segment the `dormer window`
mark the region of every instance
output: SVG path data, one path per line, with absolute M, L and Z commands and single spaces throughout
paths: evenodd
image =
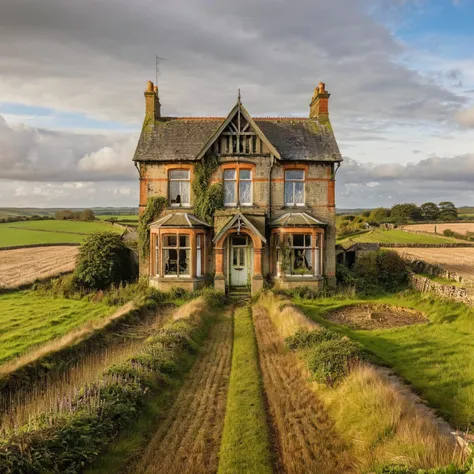
M 231 168 L 224 170 L 224 202 L 225 206 L 235 206 L 239 205 L 244 206 L 251 206 L 253 202 L 252 193 L 252 169 Z
M 169 170 L 169 197 L 171 206 L 190 206 L 190 170 L 177 169 Z
M 305 180 L 305 170 L 294 169 L 296 170 L 285 170 L 285 206 L 303 206 L 305 202 L 304 188 Z

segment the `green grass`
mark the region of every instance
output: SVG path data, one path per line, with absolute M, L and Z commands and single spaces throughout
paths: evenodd
M 369 301 L 407 307 L 424 312 L 429 318 L 430 322 L 424 325 L 407 326 L 401 328 L 369 331 L 355 330 L 329 322 L 322 316 L 329 311 L 360 302 L 363 300 L 336 298 L 302 302 L 301 307 L 305 313 L 318 323 L 341 332 L 358 341 L 375 356 L 375 361 L 389 366 L 410 383 L 419 394 L 446 419 L 462 430 L 474 425 L 474 310 L 463 304 L 437 299 L 429 295 L 412 292 L 376 298 Z
M 0 224 L 0 247 L 16 246 L 49 243 L 81 243 L 88 234 L 98 231 L 111 231 L 119 233 L 123 233 L 123 230 L 102 222 L 59 221 L 51 220 L 47 221 L 35 221 L 8 223 Z
M 118 221 L 134 221 L 138 222 L 138 214 L 134 214 L 124 215 L 117 214 L 115 215 L 100 215 L 96 216 L 96 218 L 102 221 L 112 218 L 118 219 L 116 220 Z
M 26 353 L 34 347 L 43 344 L 68 332 L 89 321 L 97 320 L 113 313 L 117 308 L 100 303 L 93 303 L 82 300 L 71 300 L 60 298 L 48 297 L 36 295 L 33 291 L 24 291 L 11 293 L 0 294 L 0 365 L 15 357 Z
M 357 242 L 366 243 L 374 243 L 413 244 L 440 244 L 466 242 L 452 238 L 434 235 L 416 234 L 411 233 L 400 230 L 389 230 L 387 231 L 378 230 L 354 236 L 349 239 L 345 238 L 338 240 L 338 243 L 347 246 Z
M 220 449 L 218 474 L 223 474 L 240 472 L 265 473 L 273 473 L 272 468 L 269 435 L 263 400 L 263 386 L 258 364 L 258 355 L 256 339 L 250 309 L 246 307 L 237 309 L 234 316 L 234 334 L 232 368 L 227 399 L 227 405 L 223 435 Z

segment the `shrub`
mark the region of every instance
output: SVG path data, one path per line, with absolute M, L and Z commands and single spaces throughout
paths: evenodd
M 129 252 L 121 238 L 118 234 L 111 232 L 99 232 L 88 235 L 79 250 L 78 262 L 74 275 L 74 281 L 77 286 L 89 289 L 103 290 L 113 285 L 129 279 L 131 270 Z
M 414 468 L 402 465 L 387 465 L 389 466 L 384 466 L 376 470 L 376 474 L 468 474 L 472 472 L 469 467 L 461 468 L 451 465 L 444 468 L 435 468 L 426 470 Z
M 294 335 L 290 336 L 285 339 L 285 343 L 290 350 L 294 350 L 308 348 L 325 341 L 337 339 L 341 339 L 343 337 L 338 334 L 325 328 L 321 328 L 320 330 L 306 331 L 308 330 L 302 329 L 298 330 Z
M 392 251 L 381 250 L 377 254 L 378 281 L 383 290 L 395 292 L 403 288 L 408 283 L 408 274 L 405 263 L 398 253 Z
M 376 292 L 378 285 L 377 252 L 365 252 L 359 256 L 354 266 L 355 285 L 358 292 L 366 294 Z
M 346 337 L 326 340 L 317 345 L 313 346 L 307 356 L 308 368 L 316 380 L 322 383 L 332 386 L 344 378 L 359 361 L 363 359 L 362 346 Z

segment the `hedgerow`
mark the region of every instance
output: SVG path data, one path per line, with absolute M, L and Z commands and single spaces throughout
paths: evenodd
M 73 473 L 81 471 L 95 459 L 104 447 L 114 439 L 119 432 L 136 420 L 149 395 L 158 393 L 170 374 L 174 372 L 181 357 L 196 351 L 207 326 L 206 321 L 200 317 L 170 322 L 145 342 L 141 352 L 124 363 L 110 368 L 104 373 L 100 380 L 84 387 L 68 409 L 52 418 L 47 414 L 29 423 L 30 429 L 33 423 L 35 430 L 28 431 L 28 427 L 22 432 L 0 441 L 0 472 L 11 474 L 22 473 Z M 216 307 L 217 298 L 208 298 L 209 304 Z
M 474 472 L 474 462 L 470 460 L 465 467 L 457 467 L 453 464 L 444 468 L 435 468 L 426 470 L 414 468 L 403 465 L 392 465 L 384 466 L 376 470 L 376 474 L 470 474 Z

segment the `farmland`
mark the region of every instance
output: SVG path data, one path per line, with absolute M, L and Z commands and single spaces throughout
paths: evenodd
M 88 322 L 99 320 L 113 313 L 116 308 L 100 303 L 94 303 L 83 300 L 74 300 L 37 295 L 33 290 L 12 293 L 0 294 L 0 324 L 1 328 L 0 337 L 0 364 L 25 353 L 33 348 L 59 337 Z
M 0 289 L 5 288 L 15 288 L 60 274 L 73 271 L 78 250 L 75 246 L 51 246 L 49 247 L 38 247 L 6 250 L 0 251 Z
M 466 234 L 469 232 L 474 232 L 474 223 L 464 223 L 460 222 L 458 223 L 447 223 L 425 224 L 419 224 L 407 225 L 402 228 L 407 229 L 405 230 L 419 231 L 436 234 L 443 234 L 443 230 L 449 229 L 460 234 Z
M 339 240 L 337 241 L 344 246 L 359 242 L 362 243 L 398 244 L 435 244 L 460 243 L 465 243 L 465 242 L 452 238 L 441 236 L 433 235 L 415 234 L 396 229 L 394 230 L 377 230 L 368 232 Z
M 123 229 L 101 222 L 60 221 L 49 220 L 47 221 L 31 221 L 8 223 L 0 224 L 0 247 L 59 243 L 81 243 L 88 234 L 99 231 L 110 231 L 122 233 Z
M 406 256 L 411 259 L 417 259 L 425 261 L 432 264 L 438 265 L 449 271 L 455 272 L 460 276 L 472 281 L 474 281 L 474 247 L 472 248 L 438 248 L 434 249 L 426 248 L 397 248 L 393 250 L 397 251 L 401 256 Z

